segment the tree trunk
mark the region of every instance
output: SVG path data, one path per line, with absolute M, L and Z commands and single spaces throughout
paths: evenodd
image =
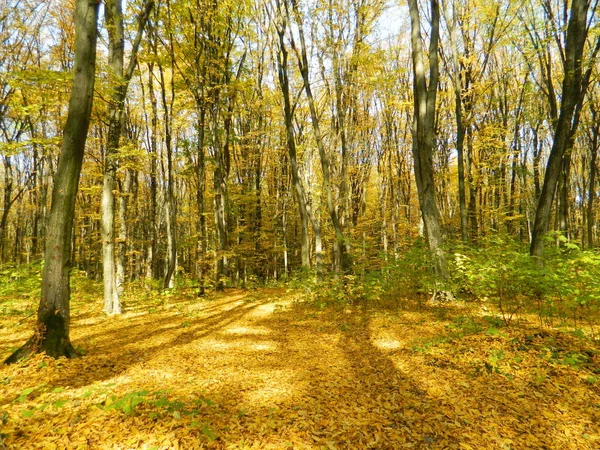
M 450 43 L 452 62 L 455 105 L 455 118 L 457 130 L 456 141 L 459 200 L 459 207 L 461 231 L 461 239 L 464 244 L 468 241 L 468 216 L 466 198 L 465 177 L 464 150 L 465 136 L 467 132 L 467 127 L 465 123 L 463 111 L 463 91 L 468 90 L 468 79 L 464 81 L 467 86 L 463 86 L 462 77 L 460 73 L 461 67 L 459 62 L 458 45 L 458 30 L 456 12 L 451 20 L 447 19 L 447 23 L 449 23 Z M 465 79 L 468 75 L 465 70 Z
M 167 100 L 166 91 L 166 85 L 163 68 L 159 66 L 160 79 L 161 83 L 161 96 L 164 115 L 165 129 L 165 149 L 167 161 L 167 166 L 165 172 L 165 210 L 167 229 L 167 264 L 163 281 L 163 289 L 173 287 L 172 278 L 175 272 L 177 261 L 176 220 L 174 185 L 172 154 L 172 109 L 175 93 L 172 78 L 170 92 L 171 96 L 170 100 Z M 171 62 L 174 63 L 173 50 L 171 46 Z
M 281 18 L 284 22 L 277 30 L 279 38 L 279 52 L 277 60 L 279 82 L 283 97 L 284 103 L 284 116 L 286 131 L 286 138 L 295 197 L 298 203 L 302 231 L 301 240 L 301 264 L 304 269 L 310 269 L 309 244 L 309 220 L 307 208 L 308 200 L 302 181 L 299 175 L 296 147 L 296 142 L 294 134 L 293 113 L 290 97 L 288 71 L 288 54 L 285 45 L 284 35 L 286 27 L 285 19 Z
M 597 114 L 595 108 L 592 111 L 593 124 L 592 129 L 592 144 L 590 149 L 591 153 L 590 172 L 587 205 L 587 232 L 588 248 L 593 250 L 594 244 L 594 227 L 595 223 L 594 218 L 594 200 L 597 194 L 596 186 L 597 166 L 598 142 L 600 128 L 597 122 Z
M 204 102 L 198 102 L 197 106 L 199 113 L 199 117 L 197 125 L 197 155 L 196 176 L 198 185 L 196 201 L 198 210 L 197 232 L 199 241 L 198 244 L 198 259 L 197 264 L 198 270 L 197 274 L 199 283 L 199 288 L 198 295 L 204 296 L 205 292 L 205 278 L 207 270 L 206 263 L 207 244 L 205 200 L 205 161 L 204 136 L 206 109 Z
M 92 107 L 95 76 L 98 9 L 99 3 L 95 0 L 78 0 L 76 4 L 76 33 L 73 87 L 63 139 L 58 167 L 55 177 L 45 250 L 45 262 L 43 274 L 41 296 L 34 333 L 27 343 L 10 356 L 4 363 L 13 363 L 29 354 L 44 351 L 52 357 L 66 356 L 70 358 L 79 356 L 69 339 L 70 313 L 70 290 L 71 244 L 75 207 L 75 203 Z
M 131 194 L 133 179 L 132 169 L 127 169 L 125 175 L 125 179 L 119 202 L 118 214 L 119 222 L 119 231 L 117 245 L 117 264 L 116 271 L 117 291 L 120 296 L 123 293 L 125 277 L 125 273 L 127 246 L 127 214 L 129 198 Z
M 146 269 L 146 278 L 150 279 L 154 279 L 156 275 L 155 265 L 156 267 L 157 239 L 158 234 L 157 213 L 157 147 L 158 125 L 158 110 L 153 81 L 154 77 L 153 63 L 148 63 L 148 82 L 149 96 L 152 114 L 151 119 L 151 134 L 149 138 L 150 168 L 149 178 L 150 200 L 150 212 L 149 237 L 147 246 Z
M 568 218 L 569 212 L 568 208 L 570 185 L 569 181 L 571 165 L 571 149 L 568 149 L 563 157 L 562 165 L 558 183 L 558 206 L 557 210 L 558 230 L 567 238 L 569 238 L 568 232 L 569 230 L 569 223 Z
M 6 233 L 7 229 L 9 213 L 13 202 L 11 200 L 13 189 L 13 171 L 10 156 L 3 156 L 4 170 L 4 189 L 2 213 L 0 220 L 0 262 L 5 262 Z
M 530 255 L 539 257 L 543 256 L 544 238 L 549 228 L 551 209 L 565 154 L 576 130 L 572 129 L 572 122 L 577 104 L 582 102 L 585 94 L 583 87 L 582 64 L 583 52 L 588 32 L 587 25 L 587 14 L 590 3 L 586 0 L 572 0 L 566 40 L 562 97 L 559 116 L 554 127 L 554 138 L 536 211 L 532 233 L 532 238 L 530 248 Z
M 421 36 L 420 16 L 416 0 L 408 0 L 411 22 L 411 34 L 413 69 L 414 74 L 413 87 L 414 93 L 413 148 L 414 169 L 419 201 L 427 240 L 437 276 L 447 279 L 446 259 L 442 247 L 442 236 L 438 206 L 436 202 L 433 168 L 434 124 L 438 77 L 439 7 L 437 0 L 431 0 L 431 35 L 429 49 L 429 85 L 426 78 Z
M 225 279 L 227 275 L 228 258 L 226 254 L 228 246 L 226 206 L 227 187 L 226 182 L 228 170 L 227 169 L 227 160 L 223 152 L 229 147 L 221 146 L 218 136 L 219 135 L 216 106 L 214 105 L 212 113 L 214 140 L 215 166 L 213 178 L 214 198 L 214 216 L 217 239 L 216 272 L 215 286 L 217 291 L 222 291 L 225 286 Z M 217 97 L 215 104 L 219 101 Z
M 299 53 L 292 39 L 292 46 L 296 53 L 305 91 L 308 99 L 312 125 L 319 154 L 321 165 L 323 181 L 323 189 L 325 193 L 327 207 L 334 230 L 335 237 L 334 248 L 334 268 L 343 273 L 349 273 L 352 269 L 352 264 L 348 249 L 348 243 L 343 233 L 338 214 L 333 201 L 333 195 L 330 178 L 330 161 L 325 148 L 325 145 L 320 127 L 320 123 L 309 78 L 309 69 L 305 38 L 302 23 L 297 3 L 292 2 L 300 39 L 300 51 Z
M 103 260 L 104 310 L 107 314 L 122 314 L 122 309 L 119 298 L 117 272 L 115 265 L 115 228 L 114 224 L 115 210 L 115 199 L 114 195 L 118 162 L 117 157 L 123 125 L 124 113 L 124 105 L 130 80 L 137 62 L 137 54 L 144 28 L 154 1 L 148 0 L 139 21 L 137 34 L 133 43 L 132 52 L 127 70 L 124 72 L 124 31 L 122 5 L 121 0 L 107 0 L 105 8 L 105 18 L 109 39 L 109 58 L 110 77 L 112 84 L 111 98 L 108 104 L 109 125 L 105 158 L 103 186 L 101 209 Z

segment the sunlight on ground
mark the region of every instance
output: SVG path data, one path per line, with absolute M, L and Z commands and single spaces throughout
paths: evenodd
M 248 291 L 231 291 L 207 300 L 183 296 L 143 309 L 145 298 L 130 301 L 145 314 L 129 313 L 120 317 L 104 318 L 98 305 L 75 301 L 81 318 L 74 317 L 72 329 L 73 344 L 83 346 L 88 353 L 78 360 L 54 360 L 40 354 L 23 363 L 1 369 L 0 415 L 7 413 L 7 423 L 0 431 L 8 448 L 77 449 L 298 449 L 495 449 L 542 448 L 599 449 L 600 393 L 593 369 L 597 367 L 598 349 L 568 336 L 528 331 L 525 337 L 509 329 L 495 330 L 477 329 L 463 315 L 441 320 L 427 311 L 384 313 L 347 308 L 338 311 L 318 310 L 290 304 L 294 295 L 281 290 Z M 5 355 L 30 334 L 32 320 L 16 323 L 0 316 L 0 348 Z M 588 365 L 577 366 L 579 359 L 590 354 Z
M 272 333 L 269 329 L 262 327 L 234 326 L 236 327 L 229 327 L 222 332 L 226 334 L 243 335 L 266 335 Z
M 255 308 L 249 313 L 248 318 L 263 318 L 269 316 L 275 312 L 284 310 L 288 308 L 292 303 L 292 299 L 282 299 L 282 301 L 260 305 Z
M 375 339 L 373 342 L 375 346 L 381 349 L 386 350 L 391 350 L 400 348 L 402 345 L 399 340 L 381 338 L 379 339 Z
M 251 343 L 245 346 L 246 349 L 250 349 L 255 351 L 264 352 L 272 352 L 277 350 L 277 345 L 276 343 L 266 342 L 263 342 L 259 343 Z

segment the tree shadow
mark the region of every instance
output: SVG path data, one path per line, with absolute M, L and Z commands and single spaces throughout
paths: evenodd
M 143 364 L 159 354 L 168 352 L 175 347 L 185 345 L 224 329 L 242 318 L 251 311 L 267 301 L 254 300 L 250 302 L 239 299 L 232 301 L 224 301 L 221 305 L 239 304 L 220 311 L 216 305 L 206 317 L 190 317 L 162 314 L 150 321 L 146 315 L 134 318 L 138 323 L 131 324 L 125 319 L 121 327 L 112 327 L 104 331 L 88 334 L 79 332 L 75 342 L 86 345 L 87 356 L 72 360 L 47 380 L 49 386 L 68 386 L 72 388 L 79 388 L 119 376 L 128 370 L 132 365 Z M 156 344 L 152 342 L 164 335 L 164 340 Z M 31 399 L 37 394 L 33 393 Z
M 242 296 L 234 300 L 224 299 L 201 311 L 208 317 L 191 317 L 164 312 L 156 317 L 138 316 L 134 321 L 101 333 L 79 333 L 81 342 L 92 337 L 100 341 L 90 346 L 90 356 L 67 364 L 47 380 L 50 386 L 82 387 L 125 374 L 134 365 L 144 365 L 157 356 L 179 351 L 179 358 L 150 363 L 174 374 L 168 384 L 180 393 L 157 411 L 158 406 L 141 405 L 135 418 L 122 414 L 101 419 L 117 427 L 110 432 L 122 437 L 135 428 L 141 442 L 154 436 L 159 425 L 168 427 L 184 448 L 225 448 L 243 441 L 250 446 L 271 443 L 271 448 L 283 448 L 287 442 L 302 442 L 301 448 L 390 449 L 413 448 L 470 448 L 512 448 L 553 448 L 553 442 L 562 442 L 558 426 L 545 418 L 547 401 L 532 402 L 531 398 L 554 396 L 551 401 L 563 408 L 558 418 L 569 421 L 570 414 L 581 418 L 567 401 L 568 389 L 558 392 L 536 386 L 529 380 L 511 380 L 499 373 L 474 374 L 469 363 L 446 358 L 444 354 L 416 354 L 407 341 L 393 348 L 382 347 L 374 325 L 380 313 L 371 310 L 326 312 L 292 309 L 277 312 L 259 311 L 262 305 L 275 302 L 273 298 L 247 299 Z M 160 379 L 141 379 L 123 383 L 120 392 L 146 390 L 156 393 L 162 388 Z M 166 409 L 170 405 L 181 405 L 178 420 Z M 217 438 L 211 442 L 202 426 L 208 427 Z M 204 349 L 215 342 L 227 344 L 218 349 Z M 189 376 L 202 378 L 202 383 L 188 384 Z M 30 419 L 42 427 L 44 417 Z M 210 397 L 214 405 L 201 401 L 204 396 Z M 218 367 L 204 367 L 208 364 L 221 363 Z M 390 334 L 400 332 L 390 326 Z M 231 332 L 231 326 L 243 322 Z
M 417 445 L 423 448 L 441 448 L 463 445 L 475 446 L 483 442 L 491 448 L 507 448 L 513 445 L 540 448 L 552 448 L 560 437 L 564 443 L 564 430 L 559 429 L 557 423 L 584 419 L 585 415 L 577 408 L 582 402 L 572 404 L 568 387 L 555 388 L 558 381 L 546 380 L 538 385 L 531 379 L 514 378 L 490 364 L 475 365 L 452 360 L 444 355 L 426 355 L 420 377 L 411 370 L 403 371 L 399 368 L 409 363 L 412 350 L 405 348 L 384 351 L 376 345 L 371 326 L 371 314 L 366 313 L 348 318 L 350 332 L 345 332 L 340 344 L 350 362 L 356 380 L 376 380 L 359 383 L 360 391 L 367 392 L 370 398 L 385 399 L 386 392 L 402 391 L 402 403 L 389 410 L 390 425 L 402 428 L 416 439 Z M 592 415 L 588 415 L 587 431 L 591 436 L 596 420 Z M 502 350 L 491 347 L 492 355 L 502 355 Z M 480 438 L 473 441 L 472 430 L 476 430 Z M 382 374 L 380 379 L 374 377 L 375 373 Z M 573 395 L 579 389 L 573 386 Z

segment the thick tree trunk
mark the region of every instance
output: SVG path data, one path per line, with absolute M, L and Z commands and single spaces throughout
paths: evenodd
M 434 124 L 438 76 L 439 5 L 436 0 L 431 0 L 431 35 L 429 49 L 429 84 L 427 84 L 423 55 L 420 20 L 417 0 L 408 0 L 411 22 L 411 36 L 414 79 L 413 83 L 414 93 L 413 147 L 414 169 L 419 201 L 427 240 L 437 275 L 443 279 L 447 278 L 446 260 L 442 247 L 442 236 L 439 211 L 436 203 L 433 170 Z
M 34 334 L 25 345 L 12 354 L 4 363 L 12 363 L 31 353 L 44 351 L 52 357 L 65 356 L 69 358 L 79 356 L 69 340 L 70 312 L 70 288 L 71 244 L 75 203 L 92 107 L 95 75 L 97 27 L 98 9 L 99 3 L 95 0 L 78 0 L 76 4 L 76 36 L 73 86 L 58 167 L 55 177 L 45 250 L 45 263 L 42 282 L 41 298 L 38 310 Z

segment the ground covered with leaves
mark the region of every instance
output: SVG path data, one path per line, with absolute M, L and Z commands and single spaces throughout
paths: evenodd
M 350 304 L 318 308 L 303 301 L 303 295 L 286 289 L 232 290 L 202 300 L 187 292 L 160 294 L 141 290 L 126 299 L 127 314 L 116 317 L 104 317 L 98 295 L 82 287 L 73 294 L 72 341 L 87 354 L 78 360 L 54 360 L 40 354 L 16 365 L 0 367 L 1 448 L 16 449 L 288 449 L 401 449 L 405 448 L 498 449 L 600 449 L 600 356 L 598 344 L 581 332 L 544 328 L 523 322 L 505 328 L 497 317 L 482 310 L 481 305 L 448 305 L 379 309 Z M 4 358 L 30 336 L 36 299 L 25 294 L 20 298 L 0 298 L 0 357 Z

